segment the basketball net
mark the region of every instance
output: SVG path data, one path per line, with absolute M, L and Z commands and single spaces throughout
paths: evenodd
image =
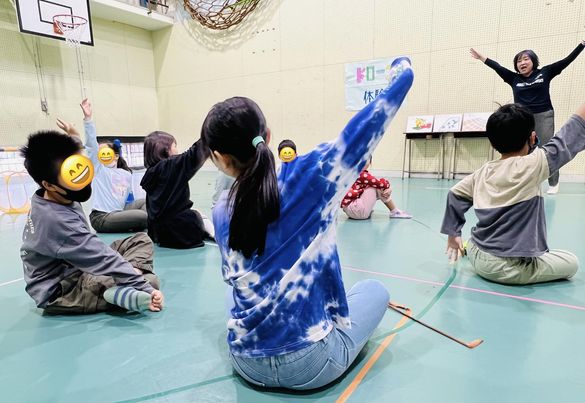
M 53 29 L 56 34 L 63 35 L 68 45 L 72 47 L 76 47 L 80 46 L 80 42 L 87 25 L 88 19 L 78 16 L 63 14 L 53 16 Z
M 81 93 L 81 100 L 87 98 L 86 94 L 83 63 L 81 52 L 80 50 L 82 37 L 88 24 L 88 20 L 86 18 L 78 16 L 65 14 L 58 14 L 53 17 L 53 30 L 56 34 L 61 35 L 65 38 L 67 44 L 71 47 L 75 49 L 76 55 L 78 72 L 80 81 Z

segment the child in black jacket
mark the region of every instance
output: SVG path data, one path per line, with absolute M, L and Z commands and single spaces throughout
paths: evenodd
M 192 209 L 193 203 L 190 199 L 190 192 L 188 182 L 202 166 L 208 156 L 208 152 L 199 139 L 188 150 L 181 154 L 177 154 L 177 147 L 175 137 L 159 130 L 148 135 L 144 144 L 144 157 L 147 170 L 141 182 L 142 187 L 146 193 L 146 204 L 148 216 L 148 235 L 161 246 L 170 248 L 183 249 L 200 247 L 204 245 L 203 240 L 207 237 L 213 238 L 213 227 L 210 221 L 196 210 Z

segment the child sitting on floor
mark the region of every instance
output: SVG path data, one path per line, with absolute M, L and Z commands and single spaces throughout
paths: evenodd
M 376 178 L 367 171 L 372 162 L 372 158 L 370 158 L 363 171 L 347 193 L 342 201 L 341 206 L 343 210 L 349 218 L 359 220 L 369 219 L 372 213 L 376 201 L 381 200 L 390 212 L 389 218 L 411 219 L 412 215 L 397 208 L 391 197 L 392 190 L 389 181 L 384 178 Z
M 91 232 L 80 203 L 88 200 L 91 195 L 91 181 L 93 177 L 93 165 L 89 159 L 81 154 L 81 143 L 69 136 L 55 131 L 43 131 L 31 134 L 26 145 L 21 150 L 25 167 L 30 175 L 41 187 L 32 197 L 31 207 L 23 235 L 23 242 L 20 253 L 23 262 L 26 291 L 46 313 L 55 314 L 90 313 L 111 310 L 116 306 L 133 311 L 160 311 L 163 306 L 163 294 L 158 290 L 159 282 L 153 271 L 153 245 L 147 235 L 142 233 L 114 242 L 110 248 Z
M 535 118 L 529 110 L 519 104 L 509 104 L 501 107 L 488 118 L 486 129 L 491 145 L 502 155 L 501 159 L 489 162 L 451 188 L 448 195 L 447 204 L 441 232 L 448 235 L 447 252 L 451 261 L 455 261 L 466 252 L 474 271 L 482 277 L 494 282 L 508 284 L 529 284 L 571 278 L 578 269 L 578 259 L 574 254 L 561 250 L 548 249 L 544 205 L 540 184 L 559 170 L 585 148 L 585 104 L 581 106 L 554 137 L 540 148 L 536 148 Z M 471 231 L 471 238 L 465 251 L 461 239 L 461 230 L 466 221 L 464 213 L 473 206 L 479 221 Z
M 384 285 L 376 280 L 362 280 L 346 291 L 343 281 L 336 241 L 336 220 L 341 200 L 346 190 L 361 171 L 385 132 L 385 128 L 396 112 L 412 84 L 413 75 L 408 58 L 394 60 L 390 72 L 395 78 L 376 100 L 364 107 L 347 125 L 338 138 L 326 143 L 288 163 L 283 163 L 277 173 L 274 157 L 268 146 L 270 134 L 264 115 L 257 104 L 248 98 L 235 97 L 216 104 L 206 117 L 201 131 L 206 147 L 211 150 L 211 159 L 220 170 L 236 180 L 230 192 L 223 192 L 213 210 L 217 244 L 221 253 L 223 280 L 230 285 L 226 302 L 230 313 L 227 342 L 233 367 L 245 380 L 262 387 L 281 387 L 293 389 L 315 389 L 328 384 L 341 376 L 352 364 L 382 319 L 387 309 L 389 295 Z
M 144 145 L 144 159 L 147 170 L 141 181 L 141 186 L 146 192 L 146 202 L 148 217 L 148 233 L 155 243 L 167 248 L 184 249 L 200 247 L 204 246 L 204 238 L 214 238 L 213 224 L 197 210 L 190 208 L 194 205 L 190 198 L 189 181 L 199 170 L 208 157 L 208 150 L 201 145 L 201 141 L 197 141 L 185 152 L 178 154 L 176 140 L 172 135 L 161 131 L 156 131 L 151 133 L 146 137 Z
M 92 119 L 92 105 L 86 98 L 80 105 L 84 115 L 84 125 L 86 138 L 85 142 L 87 153 L 95 168 L 95 177 L 92 183 L 93 187 L 93 192 L 91 200 L 92 210 L 89 217 L 91 225 L 97 232 L 104 233 L 133 232 L 145 230 L 147 225 L 147 214 L 144 199 L 129 201 L 129 196 L 132 192 L 132 171 L 128 166 L 121 154 L 121 145 L 113 143 L 98 144 L 95 124 Z M 78 136 L 76 129 L 70 124 L 62 120 L 58 120 L 58 126 L 70 135 Z

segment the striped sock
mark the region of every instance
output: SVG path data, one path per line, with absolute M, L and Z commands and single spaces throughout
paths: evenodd
M 104 293 L 104 299 L 109 303 L 123 308 L 130 311 L 136 311 L 138 312 L 148 310 L 151 300 L 151 295 L 146 292 L 137 290 L 131 287 L 121 287 L 117 286 L 107 289 Z

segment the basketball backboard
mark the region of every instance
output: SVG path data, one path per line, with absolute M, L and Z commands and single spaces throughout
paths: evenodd
M 65 40 L 65 36 L 55 28 L 53 18 L 57 15 L 66 16 L 70 15 L 81 18 L 70 19 L 73 21 L 78 21 L 87 20 L 87 25 L 79 41 L 82 44 L 93 46 L 93 35 L 91 23 L 89 0 L 16 0 L 17 11 L 20 31 L 26 33 L 58 39 Z

